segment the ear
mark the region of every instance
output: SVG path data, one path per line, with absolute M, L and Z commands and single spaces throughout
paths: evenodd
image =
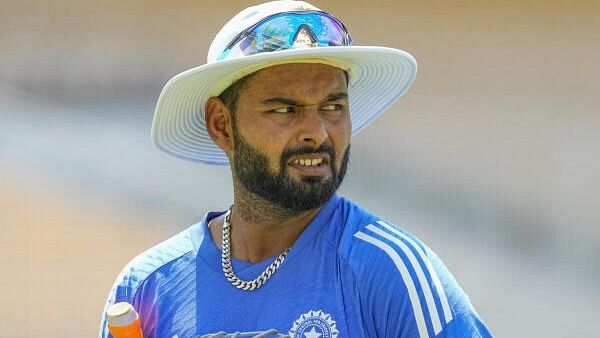
M 230 110 L 219 97 L 210 97 L 205 106 L 205 121 L 208 133 L 214 143 L 225 152 L 229 154 L 233 146 L 232 129 L 233 128 L 231 119 L 232 117 Z

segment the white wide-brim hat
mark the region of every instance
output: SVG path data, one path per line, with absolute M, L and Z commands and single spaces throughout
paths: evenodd
M 152 130 L 152 140 L 157 147 L 168 153 L 181 158 L 213 165 L 228 165 L 228 160 L 225 154 L 212 140 L 208 134 L 205 122 L 205 106 L 208 99 L 219 94 L 237 80 L 249 74 L 270 66 L 289 63 L 322 63 L 338 67 L 348 72 L 349 76 L 348 93 L 353 136 L 370 124 L 407 91 L 416 77 L 417 67 L 416 61 L 410 54 L 394 48 L 371 46 L 336 46 L 288 49 L 238 57 L 231 59 L 217 61 L 218 56 L 239 33 L 267 16 L 279 13 L 294 11 L 320 10 L 304 1 L 271 1 L 270 2 L 247 8 L 232 18 L 215 37 L 209 50 L 207 63 L 179 74 L 170 79 L 161 92 L 156 106 Z

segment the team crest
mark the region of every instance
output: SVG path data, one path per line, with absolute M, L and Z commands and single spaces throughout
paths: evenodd
M 325 313 L 321 310 L 314 311 L 313 310 L 301 315 L 294 323 L 288 334 L 293 338 L 337 338 L 339 332 L 336 327 L 336 322 L 332 319 L 330 314 Z

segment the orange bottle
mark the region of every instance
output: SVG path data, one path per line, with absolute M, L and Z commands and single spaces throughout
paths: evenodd
M 132 305 L 126 302 L 121 302 L 112 305 L 107 309 L 108 329 L 114 338 L 143 338 L 141 327 L 140 317 Z

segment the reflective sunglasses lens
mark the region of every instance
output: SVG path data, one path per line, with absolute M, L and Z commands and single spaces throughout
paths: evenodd
M 327 14 L 315 12 L 309 13 L 284 13 L 273 16 L 251 28 L 235 39 L 232 46 L 226 49 L 218 59 L 220 60 L 227 59 L 242 55 L 247 55 L 295 48 L 351 45 L 351 38 L 341 23 Z

